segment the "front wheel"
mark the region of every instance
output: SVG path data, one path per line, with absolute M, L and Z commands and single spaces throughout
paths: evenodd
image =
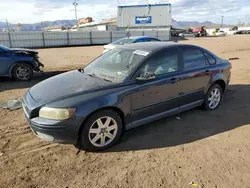
M 31 66 L 26 64 L 18 64 L 13 68 L 12 73 L 12 77 L 17 80 L 23 81 L 27 81 L 30 80 L 33 74 L 33 70 Z
M 221 88 L 220 85 L 216 84 L 215 84 L 211 86 L 207 93 L 205 98 L 204 105 L 203 105 L 205 109 L 205 110 L 209 110 L 210 111 L 216 109 L 220 105 L 222 98 L 222 93 L 223 93 Z
M 119 139 L 121 137 L 122 131 L 122 122 L 120 116 L 115 112 L 111 110 L 104 110 L 96 113 L 91 116 L 86 122 L 83 126 L 84 126 L 80 133 L 80 137 L 78 142 L 78 146 L 89 151 L 100 151 L 108 148 L 115 144 Z

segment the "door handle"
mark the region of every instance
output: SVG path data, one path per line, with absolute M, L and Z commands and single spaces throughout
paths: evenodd
M 177 82 L 179 80 L 176 78 L 171 78 L 170 80 L 170 84 L 171 82 L 172 84 Z

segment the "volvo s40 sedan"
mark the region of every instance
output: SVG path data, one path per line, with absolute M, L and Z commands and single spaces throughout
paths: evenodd
M 34 133 L 42 139 L 49 141 L 64 143 L 70 143 L 90 151 L 97 151 L 105 149 L 116 143 L 119 139 L 124 131 L 134 127 L 200 106 L 202 106 L 207 110 L 213 110 L 217 108 L 222 100 L 223 92 L 225 91 L 230 80 L 231 65 L 227 60 L 223 60 L 207 50 L 197 46 L 183 44 L 164 42 L 150 42 L 127 45 L 119 47 L 104 54 L 82 69 L 76 70 L 61 74 L 46 80 L 34 86 L 25 94 L 23 102 L 23 108 L 27 119 Z

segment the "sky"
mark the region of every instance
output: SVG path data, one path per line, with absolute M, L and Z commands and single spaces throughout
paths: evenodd
M 220 23 L 221 19 L 221 16 L 224 16 L 224 24 L 238 24 L 239 22 L 250 23 L 250 0 L 167 0 L 163 1 L 152 0 L 79 0 L 77 8 L 78 10 L 78 18 L 90 16 L 94 18 L 94 20 L 99 21 L 103 19 L 116 16 L 118 1 L 119 1 L 120 5 L 129 5 L 151 3 L 149 4 L 160 3 L 172 3 L 172 17 L 178 21 L 211 21 L 215 23 Z M 0 0 L 0 22 L 4 22 L 6 18 L 11 23 L 35 23 L 43 21 L 49 21 L 65 19 L 75 19 L 75 15 L 73 3 L 74 0 L 8 0 L 6 1 Z

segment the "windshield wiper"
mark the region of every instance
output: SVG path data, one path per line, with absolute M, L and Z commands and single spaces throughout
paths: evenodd
M 109 82 L 112 82 L 112 80 L 109 80 L 105 78 L 102 79 Z
M 91 77 L 97 77 L 106 81 L 111 82 L 113 81 L 106 78 L 97 76 L 95 75 L 97 74 L 91 73 L 87 73 L 87 75 L 89 75 Z
M 94 77 L 96 75 L 93 73 L 87 73 L 87 75 L 91 76 L 89 77 Z

